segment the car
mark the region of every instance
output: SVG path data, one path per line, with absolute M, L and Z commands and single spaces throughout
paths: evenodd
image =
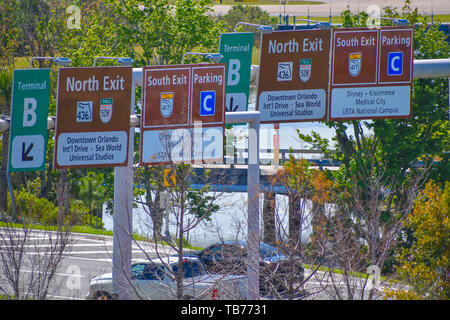
M 247 282 L 245 277 L 233 275 L 212 274 L 205 272 L 204 267 L 196 257 L 183 257 L 183 299 L 210 299 L 214 300 L 225 299 L 229 300 L 234 299 L 246 299 L 246 286 Z M 177 299 L 177 284 L 174 278 L 178 271 L 178 264 L 179 258 L 174 256 L 165 258 L 156 258 L 149 260 L 138 261 L 132 264 L 131 269 L 131 282 L 130 299 L 136 299 L 169 300 Z M 89 293 L 86 299 L 93 300 L 106 300 L 113 299 L 112 288 L 112 273 L 107 273 L 92 278 L 89 285 Z
M 304 278 L 304 269 L 300 256 L 287 256 L 279 250 L 263 242 L 260 242 L 259 258 L 260 276 L 260 288 L 261 294 L 265 294 L 274 288 L 279 292 L 286 291 L 286 280 L 288 279 L 294 283 L 302 283 Z M 242 275 L 247 273 L 246 261 L 247 253 L 247 241 L 236 241 L 230 240 L 213 244 L 200 251 L 190 253 L 190 256 L 198 257 L 204 266 L 206 271 L 213 273 L 232 274 Z

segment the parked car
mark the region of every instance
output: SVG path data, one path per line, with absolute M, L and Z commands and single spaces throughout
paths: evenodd
M 215 300 L 222 299 L 246 299 L 246 286 L 247 282 L 245 277 L 233 275 L 211 274 L 206 272 L 198 259 L 194 257 L 183 257 L 183 298 L 186 299 L 194 298 L 199 299 L 211 299 Z M 132 288 L 130 294 L 130 299 L 139 299 L 172 300 L 177 298 L 177 286 L 173 276 L 178 273 L 178 257 L 171 257 L 167 258 L 164 262 L 157 258 L 150 260 L 140 261 L 132 264 L 131 273 L 131 282 Z M 112 299 L 112 273 L 108 273 L 92 278 L 89 285 L 89 293 L 86 299 Z
M 303 282 L 304 276 L 304 269 L 302 263 L 301 258 L 297 256 L 289 257 L 277 249 L 261 241 L 259 253 L 260 258 L 259 262 L 260 268 L 260 290 L 262 294 L 267 293 L 271 288 L 275 288 L 278 292 L 285 290 L 285 282 L 289 277 L 293 282 L 298 283 Z M 192 256 L 198 257 L 207 271 L 212 273 L 233 274 L 241 275 L 246 274 L 247 241 L 225 241 L 213 244 L 200 251 L 189 254 Z

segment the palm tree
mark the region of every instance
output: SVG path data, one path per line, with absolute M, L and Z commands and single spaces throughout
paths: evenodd
M 106 189 L 103 185 L 104 175 L 103 173 L 96 173 L 92 171 L 88 171 L 88 175 L 80 179 L 80 197 L 84 202 L 88 208 L 90 219 L 90 224 L 92 227 L 93 223 L 92 219 L 94 211 L 96 214 L 96 227 L 98 227 L 98 217 L 99 213 L 102 209 L 103 202 L 105 197 Z

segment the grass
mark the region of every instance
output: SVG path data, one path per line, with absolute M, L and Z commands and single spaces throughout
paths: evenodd
M 330 22 L 330 18 L 329 16 L 323 17 L 314 17 L 310 16 L 309 18 L 306 16 L 297 16 L 294 18 L 298 19 L 308 19 L 314 21 L 326 22 Z M 450 14 L 448 15 L 434 15 L 433 20 L 434 23 L 446 23 L 450 22 Z M 342 23 L 342 19 L 341 16 L 332 16 L 331 19 L 331 23 L 334 24 L 338 24 Z M 293 24 L 293 21 L 294 17 L 293 16 L 289 16 L 289 24 Z M 297 21 L 296 25 L 301 24 L 306 24 L 306 22 L 298 21 Z M 428 17 L 429 23 L 431 23 L 431 17 Z
M 324 266 L 319 266 L 317 271 L 327 272 L 331 272 L 335 274 L 341 275 L 345 275 L 345 271 L 339 268 L 331 268 Z M 352 277 L 365 279 L 372 275 L 370 275 L 366 273 L 353 271 L 348 271 L 348 276 L 352 276 Z M 303 264 L 304 268 L 311 269 L 309 270 L 313 270 L 318 267 L 316 266 L 318 265 L 311 265 L 304 263 Z M 379 282 L 383 282 L 388 280 L 388 277 L 384 275 L 380 275 Z
M 450 14 L 446 14 L 448 15 L 434 15 L 433 18 L 433 22 L 450 22 Z M 431 17 L 429 17 L 430 21 L 431 23 Z

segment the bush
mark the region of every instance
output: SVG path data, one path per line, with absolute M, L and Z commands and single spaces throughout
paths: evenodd
M 86 226 L 90 225 L 91 218 L 89 213 L 89 209 L 85 206 L 83 200 L 72 200 L 70 204 L 70 216 L 65 217 L 65 223 L 75 226 L 76 225 Z M 102 229 L 104 225 L 101 218 L 99 216 L 98 221 L 98 229 Z M 93 218 L 96 219 L 96 217 Z
M 44 224 L 49 225 L 57 225 L 58 208 L 51 202 L 44 198 L 40 198 L 35 195 L 24 190 L 20 190 L 15 193 L 15 198 L 17 213 L 17 217 L 19 221 L 24 221 Z M 12 208 L 10 204 L 9 209 L 10 214 L 12 215 Z
M 415 299 L 448 300 L 450 295 L 450 182 L 446 182 L 444 187 L 443 187 L 430 180 L 416 200 L 413 212 L 408 218 L 406 227 L 412 230 L 415 240 L 412 246 L 403 250 L 398 258 L 399 264 L 397 271 L 397 277 L 411 287 L 408 291 L 394 290 L 386 290 L 386 294 L 388 298 L 400 299 Z

